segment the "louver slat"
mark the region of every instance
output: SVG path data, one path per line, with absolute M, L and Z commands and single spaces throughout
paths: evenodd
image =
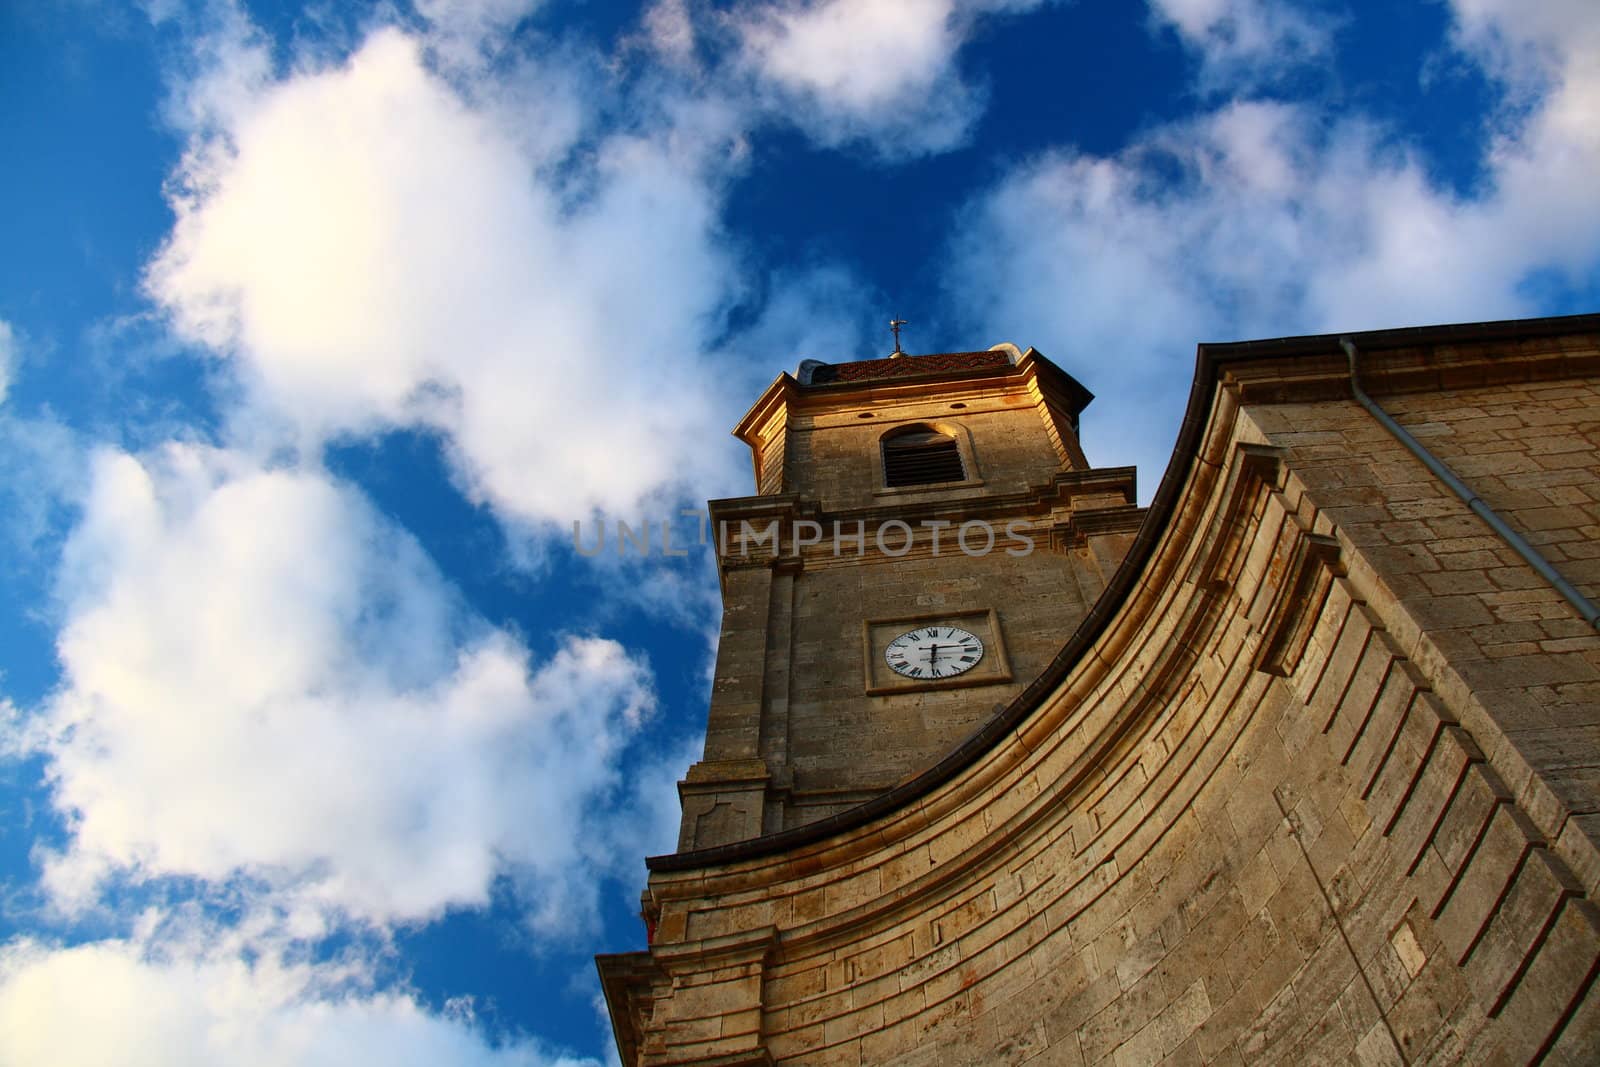
M 947 437 L 939 436 L 930 441 L 925 438 L 934 435 L 918 434 L 920 440 L 886 441 L 884 447 L 885 475 L 886 484 L 890 487 L 930 484 L 964 480 L 964 474 L 958 448 L 955 441 Z

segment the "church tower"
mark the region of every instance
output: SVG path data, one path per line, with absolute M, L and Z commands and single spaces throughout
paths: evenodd
M 1036 678 L 1088 612 L 1130 545 L 1144 512 L 1136 506 L 1133 468 L 1090 468 L 1078 441 L 1078 417 L 1093 397 L 1080 383 L 1035 351 L 1004 343 L 986 351 L 909 355 L 834 364 L 810 360 L 774 381 L 733 431 L 751 448 L 758 495 L 712 502 L 724 611 L 704 756 L 680 784 L 683 813 L 679 852 L 726 844 L 812 823 L 869 801 L 933 766 Z

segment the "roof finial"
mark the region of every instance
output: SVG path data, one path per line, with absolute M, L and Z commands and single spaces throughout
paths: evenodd
M 895 339 L 895 347 L 892 356 L 902 356 L 906 354 L 901 350 L 900 338 L 901 327 L 908 324 L 908 320 L 903 320 L 896 318 L 890 320 L 890 327 Z

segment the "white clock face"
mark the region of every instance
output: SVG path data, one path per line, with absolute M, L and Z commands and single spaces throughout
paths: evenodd
M 984 654 L 983 644 L 977 636 L 965 629 L 943 625 L 930 625 L 909 631 L 893 639 L 885 649 L 885 659 L 891 669 L 903 676 L 916 679 L 945 679 L 962 674 L 976 666 Z

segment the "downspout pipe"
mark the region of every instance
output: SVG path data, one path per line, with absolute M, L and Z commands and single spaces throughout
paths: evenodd
M 1343 337 L 1339 342 L 1348 357 L 1352 392 L 1356 400 L 1403 445 L 1424 464 L 1433 475 L 1443 482 L 1478 516 L 1571 604 L 1592 628 L 1600 629 L 1600 609 L 1559 572 L 1537 549 L 1513 529 L 1447 466 L 1429 451 L 1361 388 L 1359 374 L 1359 351 L 1349 337 Z

